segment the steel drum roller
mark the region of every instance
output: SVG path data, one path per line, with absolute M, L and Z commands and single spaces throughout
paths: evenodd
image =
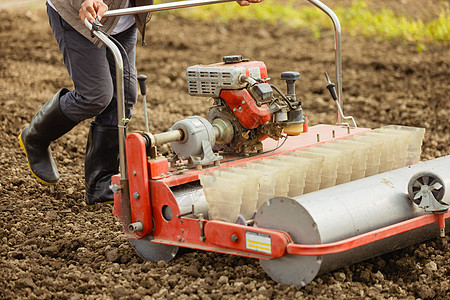
M 450 156 L 440 158 L 347 183 L 293 198 L 281 197 L 271 199 L 264 204 L 255 216 L 255 226 L 287 231 L 295 243 L 306 244 L 321 244 L 335 242 L 426 214 L 425 210 L 419 207 L 410 200 L 407 193 L 409 180 L 417 173 L 425 171 L 434 173 L 445 179 L 443 184 L 450 186 Z M 439 234 L 438 225 L 435 223 L 344 252 L 320 256 L 309 256 L 287 255 L 277 259 L 260 261 L 264 269 L 275 281 L 287 284 L 294 284 L 303 286 L 313 280 L 316 275 L 334 270 L 341 267 L 421 242 Z M 446 194 L 440 202 L 450 203 L 450 195 Z M 446 219 L 446 230 L 449 231 L 450 220 Z

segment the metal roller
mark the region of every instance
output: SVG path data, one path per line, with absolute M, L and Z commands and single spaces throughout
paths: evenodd
M 208 218 L 208 205 L 203 189 L 199 183 L 184 184 L 186 185 L 172 187 L 172 192 L 180 210 L 181 214 L 187 214 L 188 212 L 192 212 L 196 215 L 201 214 L 206 218 Z
M 176 186 L 171 189 L 176 202 L 180 211 L 181 215 L 187 216 L 198 215 L 202 214 L 206 218 L 208 218 L 208 205 L 202 188 L 199 184 L 191 183 L 180 186 Z M 149 236 L 141 239 L 128 239 L 133 246 L 140 257 L 145 260 L 156 262 L 161 260 L 170 261 L 176 256 L 179 248 L 178 246 L 167 245 L 155 243 L 152 243 L 153 237 Z M 162 213 L 167 219 L 171 219 L 174 217 L 169 209 L 163 209 Z
M 411 201 L 408 195 L 408 185 L 411 178 L 420 172 L 434 173 L 442 179 L 444 185 L 450 185 L 450 156 L 440 158 L 425 162 L 307 194 L 294 198 L 280 197 L 269 200 L 259 210 L 255 217 L 255 226 L 259 227 L 276 229 L 288 232 L 295 243 L 304 244 L 322 244 L 336 242 L 429 213 Z M 434 223 L 429 225 L 410 230 L 357 248 L 342 252 L 320 256 L 302 256 L 289 254 L 273 260 L 260 260 L 262 267 L 275 281 L 287 284 L 293 284 L 303 286 L 313 280 L 315 276 L 373 257 L 418 243 L 439 235 L 438 224 Z M 441 203 L 450 203 L 450 196 L 447 192 L 441 199 L 436 199 Z M 449 232 L 450 220 L 446 219 L 446 231 Z

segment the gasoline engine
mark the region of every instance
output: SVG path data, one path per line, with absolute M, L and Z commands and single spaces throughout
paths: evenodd
M 206 120 L 200 117 L 190 118 L 177 122 L 171 129 L 182 131 L 182 139 L 172 144 L 173 149 L 181 159 L 191 158 L 194 163 L 201 164 L 220 159 L 222 157 L 211 155 L 212 151 L 244 156 L 254 153 L 262 152 L 262 141 L 267 138 L 278 140 L 284 135 L 298 136 L 302 131 L 305 120 L 302 111 L 301 102 L 296 98 L 295 89 L 295 81 L 300 79 L 300 74 L 296 72 L 285 72 L 281 74 L 281 79 L 287 82 L 287 94 L 283 94 L 279 88 L 270 84 L 266 66 L 263 62 L 244 59 L 240 55 L 224 56 L 223 62 L 207 65 L 196 65 L 187 68 L 186 75 L 189 94 L 195 96 L 212 97 L 213 105 L 209 110 Z M 199 132 L 203 132 L 199 138 Z

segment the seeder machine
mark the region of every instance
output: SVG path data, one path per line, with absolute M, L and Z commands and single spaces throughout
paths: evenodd
M 271 85 L 265 62 L 249 60 L 237 55 L 225 56 L 222 62 L 187 67 L 186 78 L 190 95 L 214 98 L 207 117 L 193 116 L 176 122 L 169 131 L 161 133 L 139 132 L 125 134 L 126 124 L 123 109 L 123 71 L 120 51 L 105 35 L 90 24 L 86 24 L 113 52 L 116 59 L 119 119 L 124 121 L 118 127 L 120 143 L 120 174 L 113 176 L 111 187 L 115 194 L 113 213 L 122 221 L 125 235 L 141 257 L 149 261 L 172 260 L 180 247 L 231 254 L 259 259 L 264 270 L 276 282 L 304 286 L 314 279 L 316 275 L 439 236 L 444 237 L 448 231 L 450 197 L 444 190 L 450 179 L 450 156 L 419 163 L 424 128 L 390 125 L 375 129 L 359 128 L 353 118 L 343 114 L 339 19 L 329 8 L 318 0 L 308 0 L 332 18 L 335 32 L 336 72 L 337 90 L 325 72 L 324 82 L 337 106 L 337 125 L 309 126 L 295 91 L 295 81 L 299 79 L 298 72 L 283 72 L 280 78 L 286 82 L 286 89 Z M 104 17 L 203 5 L 229 1 L 204 1 L 192 0 L 110 11 Z M 170 142 L 173 153 L 165 157 L 158 152 L 157 147 Z M 145 101 L 145 77 L 140 77 L 141 90 Z

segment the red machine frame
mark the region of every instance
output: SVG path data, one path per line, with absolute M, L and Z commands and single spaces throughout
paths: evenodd
M 142 222 L 143 229 L 134 233 L 124 226 L 126 238 L 139 239 L 149 235 L 154 238 L 150 242 L 170 245 L 268 260 L 280 257 L 286 254 L 303 255 L 309 256 L 322 255 L 346 251 L 417 228 L 437 222 L 439 229 L 445 228 L 445 219 L 450 218 L 450 212 L 431 214 L 418 217 L 333 243 L 309 245 L 294 243 L 288 233 L 278 230 L 261 228 L 213 220 L 207 220 L 200 216 L 195 216 L 195 211 L 182 215 L 170 187 L 197 181 L 200 173 L 244 163 L 256 159 L 261 159 L 260 155 L 222 163 L 222 165 L 199 170 L 189 170 L 184 174 L 170 176 L 168 160 L 164 158 L 147 161 L 147 156 L 145 140 L 140 133 L 132 133 L 127 136 L 126 145 L 127 153 L 133 153 L 127 156 L 127 162 L 129 178 L 129 194 L 131 205 L 132 222 Z M 285 152 L 326 141 L 338 137 L 343 137 L 368 130 L 363 128 L 353 128 L 351 133 L 348 127 L 325 125 L 319 125 L 309 128 L 309 132 L 297 137 L 290 138 L 289 142 L 280 147 L 275 151 L 262 156 L 268 156 Z M 249 234 L 266 236 L 271 244 L 261 246 L 263 251 L 250 250 L 247 244 Z M 113 213 L 123 220 L 121 190 L 115 194 L 114 208 Z M 277 141 L 268 140 L 264 146 L 274 149 Z M 112 177 L 112 183 L 120 186 L 120 174 Z M 172 212 L 166 216 L 162 211 Z

